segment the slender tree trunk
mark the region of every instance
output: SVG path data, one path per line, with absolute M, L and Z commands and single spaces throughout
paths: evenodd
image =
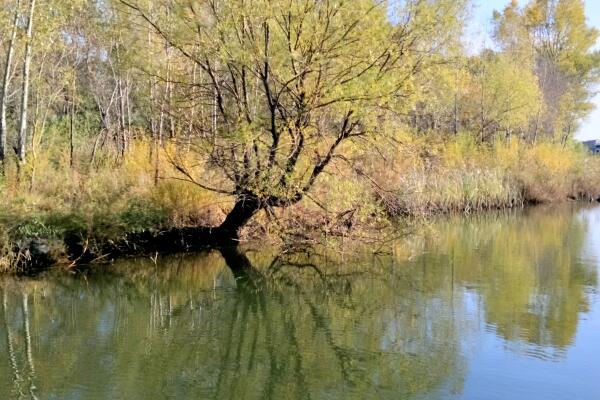
M 482 80 L 481 84 L 481 88 L 480 107 L 480 142 L 482 143 L 484 142 L 485 128 L 485 100 L 484 85 Z
M 123 89 L 123 83 L 122 78 L 119 77 L 117 81 L 118 92 L 119 98 L 119 106 L 118 104 L 119 112 L 119 126 L 120 136 L 119 140 L 120 154 L 121 158 L 124 159 L 126 151 L 127 143 L 126 120 L 126 107 L 125 92 Z
M 536 116 L 534 130 L 533 136 L 531 140 L 531 143 L 534 144 L 536 143 L 538 136 L 540 120 L 541 115 L 541 111 L 539 110 L 538 109 Z
M 169 135 L 170 139 L 174 139 L 176 135 L 176 131 L 175 120 L 173 116 L 173 108 L 172 110 L 173 104 L 173 86 L 171 82 L 170 81 L 170 73 L 168 73 L 169 78 L 169 82 L 167 82 L 167 93 L 168 101 L 169 123 Z
M 159 184 L 158 183 L 160 176 L 160 156 L 159 154 L 160 150 L 160 146 L 162 134 L 162 129 L 159 129 L 159 133 L 155 135 L 154 136 L 154 155 L 153 153 L 154 159 L 154 182 L 155 186 Z M 161 121 L 161 125 L 162 127 L 162 123 Z
M 6 155 L 7 139 L 7 109 L 8 95 L 11 77 L 11 72 L 12 60 L 14 52 L 19 15 L 19 11 L 21 0 L 17 0 L 14 13 L 14 20 L 10 39 L 8 45 L 7 56 L 0 102 L 0 174 L 4 174 L 4 164 Z
M 31 0 L 30 4 L 27 31 L 27 41 L 25 55 L 25 59 L 23 71 L 23 85 L 22 102 L 21 117 L 18 141 L 18 155 L 19 163 L 23 163 L 25 161 L 26 153 L 27 114 L 28 108 L 29 86 L 30 67 L 32 54 L 32 44 L 33 22 L 34 13 L 36 0 Z
M 125 93 L 126 97 L 126 105 L 125 109 L 127 114 L 127 122 L 126 129 L 127 133 L 126 138 L 126 151 L 128 151 L 130 147 L 132 118 L 131 120 L 131 82 L 128 74 L 126 81 Z
M 459 127 L 458 108 L 458 92 L 459 88 L 458 81 L 458 68 L 456 69 L 455 82 L 454 102 L 453 113 L 453 131 L 454 135 L 458 134 Z
M 70 165 L 72 169 L 74 166 L 74 145 L 75 117 L 76 99 L 75 101 L 76 93 L 76 70 L 74 67 L 73 72 L 73 77 L 71 94 L 70 115 L 70 125 L 69 129 L 70 145 Z
M 160 149 L 163 145 L 164 119 L 164 113 L 165 115 L 164 106 L 165 101 L 164 97 L 160 103 L 160 112 L 159 116 L 157 133 L 154 137 L 154 163 L 155 173 L 154 182 L 157 186 L 160 176 Z
M 188 151 L 190 150 L 189 149 L 191 138 L 193 134 L 193 128 L 194 120 L 196 112 L 196 104 L 194 103 L 191 108 L 190 113 L 188 124 L 187 138 L 188 140 Z M 197 81 L 197 63 L 194 63 L 192 73 L 192 84 L 195 88 Z
M 565 148 L 567 144 L 572 131 L 572 125 L 570 122 L 567 129 L 563 134 L 561 140 L 562 147 Z
M 150 76 L 148 84 L 149 84 L 150 110 L 150 128 L 153 140 L 153 144 L 150 146 L 149 159 L 151 164 L 153 160 L 154 152 L 158 150 L 156 146 L 158 134 L 158 123 L 155 116 L 156 104 L 155 88 L 156 86 L 155 77 Z M 147 42 L 148 49 L 153 50 L 152 30 L 152 26 L 150 24 L 148 27 Z M 152 11 L 152 2 L 149 2 L 149 13 L 153 12 Z
M 70 114 L 70 132 L 69 136 L 70 140 L 70 146 L 69 150 L 70 158 L 70 167 L 73 168 L 74 166 L 74 119 L 75 107 L 74 103 L 72 103 L 70 109 L 71 107 Z

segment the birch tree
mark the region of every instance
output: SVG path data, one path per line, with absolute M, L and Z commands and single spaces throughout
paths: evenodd
M 8 130 L 7 127 L 7 106 L 9 95 L 10 85 L 11 79 L 13 58 L 15 49 L 19 17 L 20 0 L 17 0 L 15 7 L 13 20 L 10 37 L 8 41 L 8 46 L 6 60 L 3 77 L 2 90 L 0 100 L 0 173 L 4 173 L 4 165 L 6 157 L 7 139 Z
M 20 121 L 18 139 L 18 158 L 20 163 L 25 163 L 27 140 L 27 120 L 29 96 L 30 67 L 31 63 L 33 42 L 33 30 L 34 16 L 36 0 L 30 0 L 28 17 L 25 55 L 23 67 L 23 74 L 22 97 Z

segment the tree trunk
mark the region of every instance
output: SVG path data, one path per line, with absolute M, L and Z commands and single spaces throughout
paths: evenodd
M 18 139 L 18 155 L 19 163 L 23 163 L 25 161 L 26 151 L 27 116 L 29 91 L 29 82 L 30 68 L 32 53 L 32 43 L 33 21 L 36 0 L 31 0 L 30 4 L 27 31 L 27 40 L 24 65 L 23 74 L 23 85 L 22 102 L 20 128 Z
M 8 47 L 6 63 L 4 74 L 3 84 L 0 102 L 0 173 L 3 173 L 4 169 L 4 161 L 6 156 L 7 136 L 7 120 L 6 116 L 7 110 L 8 94 L 11 76 L 11 68 L 14 51 L 19 16 L 20 0 L 17 0 L 14 15 L 14 21 Z
M 119 114 L 118 118 L 119 126 L 119 133 L 118 144 L 120 156 L 123 161 L 127 150 L 128 134 L 126 126 L 126 104 L 125 91 L 123 88 L 123 81 L 120 76 L 117 80 L 117 87 L 119 100 L 118 105 Z
M 71 95 L 70 110 L 69 143 L 70 167 L 73 168 L 74 166 L 74 146 L 75 124 L 75 118 L 76 98 L 75 100 L 76 95 L 75 90 L 76 92 L 76 68 L 73 68 L 73 77 Z
M 217 235 L 225 242 L 230 241 L 234 242 L 239 240 L 239 231 L 262 207 L 260 201 L 253 196 L 243 196 L 237 200 L 233 208 L 226 217 L 224 221 L 217 229 Z

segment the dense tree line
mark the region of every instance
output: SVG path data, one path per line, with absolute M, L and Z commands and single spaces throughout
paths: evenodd
M 3 79 L 0 94 L 0 164 L 14 161 L 20 170 L 35 168 L 36 155 L 45 151 L 68 156 L 72 165 L 94 165 L 98 152 L 110 148 L 117 163 L 126 156 L 134 140 L 146 139 L 154 143 L 147 162 L 158 164 L 158 155 L 163 147 L 182 178 L 205 189 L 234 197 L 235 206 L 219 229 L 226 237 L 235 237 L 238 228 L 260 210 L 301 201 L 333 162 L 349 162 L 352 155 L 377 146 L 379 137 L 389 129 L 408 128 L 422 135 L 453 135 L 466 131 L 482 143 L 518 137 L 531 143 L 542 139 L 566 143 L 592 108 L 590 100 L 599 77 L 600 55 L 592 50 L 599 33 L 586 24 L 583 0 L 530 0 L 524 7 L 514 0 L 493 15 L 494 45 L 473 55 L 462 39 L 471 4 L 466 0 L 233 0 L 75 0 L 2 0 L 0 40 L 0 71 Z M 196 156 L 192 166 L 180 154 L 184 153 Z

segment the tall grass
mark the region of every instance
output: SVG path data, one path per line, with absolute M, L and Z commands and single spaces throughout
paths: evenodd
M 541 142 L 533 145 L 516 139 L 481 145 L 476 143 L 471 135 L 464 134 L 442 140 L 438 138 L 415 137 L 405 134 L 400 141 L 399 150 L 390 156 L 385 166 L 375 162 L 371 169 L 380 186 L 386 187 L 381 201 L 391 215 L 418 215 L 453 211 L 470 212 L 493 208 L 505 208 L 521 206 L 525 203 L 545 203 L 577 198 L 595 199 L 600 193 L 600 158 L 589 154 L 580 144 L 570 143 L 566 146 L 549 142 Z
M 229 200 L 205 191 L 192 184 L 163 178 L 176 175 L 166 156 L 172 149 L 161 150 L 158 165 L 160 179 L 156 180 L 156 164 L 151 156 L 152 144 L 145 141 L 137 141 L 133 145 L 125 160 L 118 160 L 111 149 L 99 152 L 93 165 L 90 161 L 89 151 L 80 151 L 73 167 L 68 157 L 61 152 L 47 152 L 30 159 L 18 174 L 14 164 L 7 165 L 7 172 L 0 185 L 0 195 L 3 200 L 0 210 L 0 254 L 5 254 L 14 242 L 24 239 L 37 237 L 59 239 L 68 231 L 76 232 L 84 237 L 103 238 L 115 238 L 127 232 L 169 227 L 219 223 L 224 209 L 229 208 Z

